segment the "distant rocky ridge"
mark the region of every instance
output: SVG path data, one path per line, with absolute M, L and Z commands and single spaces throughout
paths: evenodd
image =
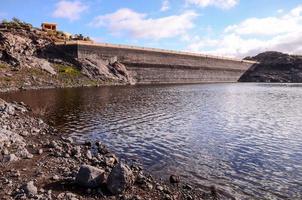
M 24 22 L 12 22 L 12 25 L 0 30 L 0 90 L 7 88 L 11 88 L 58 87 L 69 87 L 104 84 L 133 84 L 134 82 L 130 76 L 125 66 L 117 62 L 111 63 L 105 60 L 83 59 L 76 59 L 68 55 L 56 48 L 55 43 L 56 38 L 47 34 L 39 29 L 31 27 L 27 25 L 22 26 Z
M 267 52 L 261 53 L 254 57 L 248 57 L 244 59 L 247 60 L 258 61 L 259 63 L 254 65 L 240 78 L 239 82 L 269 82 L 292 83 L 302 83 L 302 56 L 290 55 L 278 52 L 269 51 L 271 52 Z

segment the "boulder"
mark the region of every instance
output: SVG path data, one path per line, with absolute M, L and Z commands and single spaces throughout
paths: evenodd
M 18 156 L 24 159 L 29 159 L 33 158 L 33 155 L 31 153 L 27 152 L 29 151 L 25 148 L 21 150 L 17 153 Z
M 20 159 L 14 154 L 10 154 L 8 155 L 4 155 L 3 161 L 4 163 L 9 162 L 19 161 L 18 160 Z
M 134 182 L 135 179 L 133 174 L 131 170 L 126 164 L 120 163 L 114 167 L 109 175 L 107 182 L 107 187 L 109 191 L 113 194 L 119 194 L 123 192 L 126 189 L 132 186 Z
M 106 182 L 106 178 L 105 171 L 101 169 L 88 165 L 82 165 L 79 170 L 78 174 L 76 176 L 76 180 L 75 180 L 78 185 L 89 188 L 94 188 L 98 187 Z
M 170 183 L 175 184 L 179 183 L 180 181 L 180 177 L 176 175 L 171 175 L 169 179 Z
M 22 186 L 22 188 L 26 195 L 32 195 L 32 196 L 36 195 L 38 191 L 36 186 L 34 185 L 33 181 L 31 181 Z

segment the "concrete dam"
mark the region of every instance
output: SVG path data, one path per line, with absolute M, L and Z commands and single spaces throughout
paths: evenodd
M 193 83 L 208 83 L 231 82 L 237 82 L 239 79 L 255 62 L 242 60 L 191 53 L 158 49 L 138 47 L 123 45 L 117 45 L 96 43 L 74 42 L 68 42 L 66 43 L 58 43 L 57 45 L 70 55 L 79 58 L 89 58 L 109 60 L 116 60 L 124 64 L 131 74 L 136 80 L 138 84 L 160 84 Z

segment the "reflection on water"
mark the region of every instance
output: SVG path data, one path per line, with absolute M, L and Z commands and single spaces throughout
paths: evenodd
M 302 85 L 264 84 L 205 84 L 197 85 L 151 86 L 62 89 L 20 92 L 0 95 L 6 99 L 22 101 L 34 107 L 34 112 L 45 113 L 45 118 L 55 126 L 63 133 L 71 134 L 81 139 L 98 139 L 105 142 L 122 157 L 137 159 L 146 166 L 149 171 L 156 175 L 167 175 L 175 171 L 188 181 L 198 185 L 215 185 L 238 195 L 254 199 L 302 199 Z

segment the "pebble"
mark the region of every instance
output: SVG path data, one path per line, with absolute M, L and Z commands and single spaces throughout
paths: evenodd
M 54 175 L 52 178 L 52 180 L 55 180 L 56 181 L 60 179 L 58 175 Z
M 157 190 L 162 191 L 164 190 L 163 186 L 159 185 L 157 185 L 156 188 Z
M 43 149 L 39 149 L 38 152 L 39 155 L 43 154 Z

